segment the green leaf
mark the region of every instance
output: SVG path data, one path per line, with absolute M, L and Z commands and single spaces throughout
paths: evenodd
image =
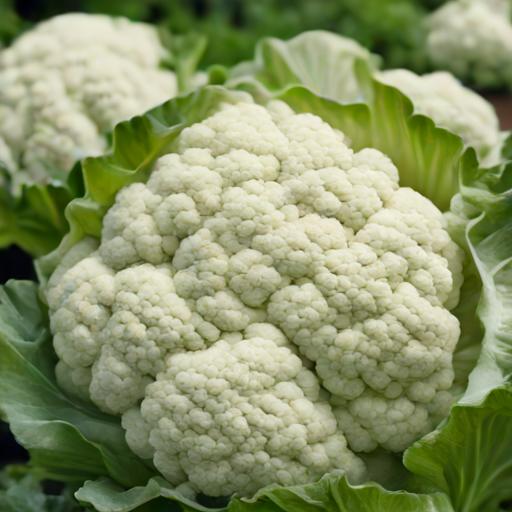
M 49 184 L 26 184 L 22 186 L 20 193 L 16 195 L 10 192 L 7 187 L 0 187 L 0 247 L 6 247 L 12 244 L 16 244 L 27 252 L 36 257 L 43 255 L 54 249 L 58 245 L 68 229 L 68 225 L 64 215 L 64 209 L 72 198 L 70 190 L 67 186 L 58 182 L 53 182 Z
M 501 156 L 503 160 L 511 160 L 512 158 L 512 132 L 509 132 L 505 134 L 502 147 L 501 150 Z
M 255 80 L 274 93 L 281 91 L 292 85 L 304 85 L 321 96 L 344 102 L 354 101 L 361 97 L 360 87 L 354 69 L 354 61 L 363 59 L 369 67 L 374 67 L 378 59 L 353 40 L 325 31 L 308 31 L 287 41 L 271 38 L 262 39 L 257 46 L 254 60 L 237 65 L 229 72 L 228 85 L 232 87 L 249 80 Z
M 11 466 L 0 473 L 0 509 L 3 512 L 78 512 L 82 509 L 73 497 L 70 489 L 66 488 L 58 495 L 53 495 L 45 494 L 41 482 L 23 466 Z
M 163 26 L 159 28 L 160 39 L 169 52 L 167 60 L 164 64 L 175 71 L 177 80 L 179 93 L 185 93 L 193 90 L 199 63 L 207 47 L 207 37 L 203 34 L 192 32 L 182 35 L 170 34 L 172 33 Z
M 34 283 L 22 281 L 12 281 L 0 288 L 0 409 L 17 441 L 30 452 L 32 465 L 40 469 L 45 477 L 63 481 L 82 481 L 88 478 L 100 476 L 109 476 L 124 485 L 130 486 L 146 482 L 153 472 L 130 452 L 124 440 L 124 433 L 117 418 L 102 413 L 94 407 L 71 398 L 58 388 L 53 377 L 55 358 L 51 344 L 51 338 L 46 323 L 46 312 L 37 299 L 37 288 Z
M 64 173 L 49 168 L 48 173 L 61 174 L 46 183 L 23 183 L 18 187 L 13 184 L 12 176 L 0 167 L 0 173 L 5 180 L 0 188 L 0 248 L 15 244 L 22 248 L 34 257 L 38 257 L 46 254 L 56 248 L 69 228 L 64 212 L 67 205 L 72 199 L 83 194 L 84 188 L 80 165 L 76 164 L 64 179 Z
M 261 490 L 251 499 L 232 499 L 226 507 L 218 508 L 205 507 L 189 500 L 172 488 L 161 478 L 151 479 L 146 486 L 134 488 L 126 491 L 107 480 L 88 481 L 75 495 L 79 501 L 93 505 L 100 512 L 128 512 L 139 509 L 142 505 L 149 504 L 146 510 L 154 512 L 163 510 L 161 497 L 180 503 L 183 511 L 212 512 L 319 512 L 323 511 L 336 512 L 394 512 L 398 510 L 402 512 L 454 512 L 446 495 L 441 493 L 425 494 L 415 494 L 402 491 L 388 491 L 376 484 L 371 483 L 357 486 L 351 485 L 342 474 L 333 473 L 325 476 L 319 482 L 302 486 L 282 487 L 270 486 Z M 164 510 L 173 510 L 171 507 Z
M 501 501 L 512 499 L 512 386 L 494 389 L 480 404 L 470 406 L 459 404 L 454 406 L 446 423 L 438 430 L 426 436 L 405 452 L 404 463 L 410 470 L 449 495 L 456 511 L 461 512 L 497 512 Z
M 474 261 L 483 282 L 482 299 L 479 305 L 478 313 L 485 330 L 480 358 L 476 367 L 470 376 L 469 385 L 463 400 L 467 403 L 478 403 L 485 394 L 490 390 L 512 380 L 512 162 L 486 170 L 469 169 L 462 175 L 461 195 L 468 203 L 480 210 L 481 214 L 467 224 L 466 235 Z
M 160 477 L 150 479 L 145 486 L 134 487 L 127 490 L 106 479 L 102 479 L 95 481 L 88 481 L 75 493 L 75 497 L 81 502 L 92 505 L 99 512 L 128 512 L 134 510 L 145 510 L 153 512 L 162 511 L 184 510 L 177 504 L 181 503 L 190 509 L 205 512 L 219 512 L 225 509 L 215 509 L 203 507 L 189 500 L 171 487 L 169 483 Z M 175 502 L 174 507 L 170 500 Z
M 317 483 L 300 486 L 285 488 L 279 487 L 264 489 L 255 496 L 254 500 L 264 499 L 278 506 L 277 510 L 285 512 L 307 512 L 316 510 L 320 511 L 345 512 L 357 511 L 362 512 L 393 512 L 397 510 L 404 511 L 425 511 L 452 512 L 453 510 L 446 495 L 438 493 L 430 494 L 414 494 L 403 491 L 388 491 L 375 483 L 353 486 L 340 474 L 328 474 Z

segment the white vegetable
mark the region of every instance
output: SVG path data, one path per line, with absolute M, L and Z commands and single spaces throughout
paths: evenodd
M 164 101 L 176 93 L 176 82 L 174 73 L 158 68 L 165 52 L 155 29 L 147 25 L 99 15 L 66 14 L 40 24 L 19 38 L 8 48 L 0 52 L 0 135 L 9 147 L 18 170 L 14 177 L 17 182 L 27 179 L 44 180 L 52 170 L 68 171 L 77 160 L 85 156 L 101 154 L 106 147 L 105 133 L 120 121 L 141 113 L 153 106 Z
M 512 86 L 512 25 L 510 21 L 510 2 L 506 0 L 453 0 L 439 8 L 428 20 L 427 51 L 434 65 L 451 71 L 462 79 L 471 80 L 481 87 Z
M 153 458 L 157 468 L 170 482 L 178 484 L 187 479 L 192 487 L 212 496 L 229 495 L 236 492 L 249 496 L 260 488 L 273 483 L 285 485 L 316 480 L 333 469 L 344 469 L 350 478 L 358 480 L 364 472 L 364 465 L 349 449 L 328 403 L 318 397 L 320 390 L 316 376 L 304 368 L 301 360 L 286 347 L 280 347 L 272 340 L 255 337 L 232 343 L 220 341 L 207 350 L 174 355 L 168 361 L 167 370 L 159 375 L 157 381 L 149 386 L 140 410 L 132 409 L 122 417 L 130 447 L 143 458 Z
M 462 252 L 445 231 L 443 215 L 430 201 L 410 189 L 399 187 L 397 170 L 388 157 L 373 148 L 353 152 L 343 135 L 313 114 L 296 114 L 283 103 L 272 103 L 266 108 L 245 102 L 225 106 L 210 117 L 181 131 L 172 153 L 159 157 L 147 182 L 123 187 L 104 219 L 100 246 L 87 239 L 74 247 L 51 278 L 47 294 L 55 349 L 60 359 L 58 377 L 64 389 L 77 389 L 108 413 L 123 414 L 128 441 L 135 452 L 150 459 L 174 485 L 189 482 L 196 491 L 212 495 L 249 494 L 267 482 L 304 483 L 331 469 L 341 468 L 360 476 L 363 467 L 344 445 L 345 434 L 353 451 L 367 451 L 378 445 L 398 451 L 431 429 L 451 404 L 452 354 L 459 337 L 459 323 L 450 311 L 457 303 L 462 277 Z M 319 394 L 319 382 L 327 391 Z

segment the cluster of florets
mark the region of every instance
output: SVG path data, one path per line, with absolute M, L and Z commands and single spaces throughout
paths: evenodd
M 264 107 L 245 102 L 223 105 L 218 112 L 182 131 L 171 153 L 159 157 L 147 182 L 122 188 L 104 218 L 101 240 L 85 239 L 68 254 L 49 282 L 48 298 L 55 349 L 60 359 L 56 372 L 62 385 L 91 400 L 106 412 L 122 415 L 129 445 L 140 456 L 151 460 L 168 481 L 209 495 L 250 494 L 267 483 L 296 484 L 312 481 L 327 472 L 341 468 L 357 480 L 365 468 L 354 452 L 369 451 L 379 446 L 398 452 L 432 428 L 451 406 L 452 354 L 459 337 L 459 323 L 450 311 L 457 303 L 462 277 L 462 252 L 447 234 L 441 212 L 427 199 L 408 188 L 400 188 L 397 169 L 387 157 L 375 149 L 351 150 L 343 134 L 312 114 L 297 114 L 280 101 Z
M 12 173 L 15 183 L 27 180 L 42 180 L 69 170 L 76 161 L 86 156 L 101 154 L 107 145 L 105 134 L 118 122 L 139 114 L 164 101 L 176 93 L 176 82 L 174 73 L 160 69 L 160 64 L 166 53 L 154 28 L 144 24 L 99 15 L 70 14 L 56 17 L 39 25 L 16 40 L 12 46 L 0 52 L 0 158 Z
M 427 51 L 435 67 L 449 70 L 462 79 L 470 80 L 480 87 L 500 87 L 512 84 L 512 25 L 510 21 L 510 4 L 508 0 L 453 0 L 440 8 L 428 19 Z

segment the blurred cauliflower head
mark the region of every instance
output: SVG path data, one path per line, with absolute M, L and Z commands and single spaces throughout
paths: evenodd
M 459 77 L 472 82 L 479 87 L 500 87 L 512 84 L 512 24 L 510 23 L 511 7 L 509 0 L 453 0 L 443 5 L 428 18 L 427 50 L 431 60 L 436 67 L 450 70 Z
M 372 148 L 354 152 L 343 135 L 313 114 L 296 114 L 282 102 L 271 102 L 266 108 L 249 102 L 225 105 L 208 118 L 181 131 L 170 153 L 158 158 L 147 182 L 131 184 L 122 189 L 104 218 L 101 240 L 85 239 L 71 250 L 50 279 L 47 295 L 58 363 L 57 374 L 62 386 L 90 399 L 106 412 L 122 415 L 129 445 L 140 457 L 147 458 L 175 485 L 184 483 L 197 492 L 218 496 L 237 492 L 246 496 L 267 483 L 295 484 L 308 482 L 333 469 L 343 469 L 356 479 L 362 475 L 362 462 L 351 452 L 372 450 L 378 446 L 399 451 L 433 428 L 451 404 L 452 354 L 459 337 L 459 323 L 450 311 L 457 303 L 462 277 L 462 252 L 446 232 L 442 214 L 431 202 L 409 188 L 400 188 L 398 171 L 387 156 Z
M 147 25 L 99 15 L 68 14 L 53 18 L 40 24 L 19 38 L 8 48 L 0 52 L 0 140 L 4 140 L 10 151 L 15 182 L 27 179 L 42 180 L 54 170 L 67 172 L 77 160 L 86 156 L 100 154 L 106 147 L 105 133 L 118 122 L 139 114 L 174 95 L 177 91 L 174 73 L 158 68 L 166 54 L 155 29 Z
M 403 69 L 398 69 L 380 72 L 377 76 L 380 81 L 397 88 L 411 100 L 417 113 L 431 117 L 438 126 L 449 130 L 463 138 L 464 142 L 475 149 L 484 163 L 492 165 L 498 162 L 502 139 L 498 118 L 492 105 L 479 95 L 461 84 L 457 79 L 447 72 L 436 72 L 420 76 L 410 71 Z

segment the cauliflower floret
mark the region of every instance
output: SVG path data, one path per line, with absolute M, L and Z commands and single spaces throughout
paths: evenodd
M 499 127 L 499 121 L 493 106 L 476 93 L 465 87 L 448 72 L 437 72 L 420 76 L 410 71 L 403 69 L 382 71 L 378 75 L 379 80 L 398 89 L 411 99 L 416 112 L 432 118 L 436 124 L 462 137 L 465 143 L 474 148 L 486 164 L 493 165 L 499 155 L 502 139 Z
M 105 133 L 120 121 L 141 113 L 176 94 L 176 81 L 173 73 L 158 68 L 166 53 L 153 27 L 121 18 L 117 19 L 99 15 L 66 14 L 42 23 L 16 40 L 10 47 L 0 52 L 0 139 L 4 139 L 12 154 L 14 181 L 20 182 L 27 178 L 40 181 L 46 178 L 51 170 L 68 171 L 77 160 L 86 156 L 101 154 L 106 147 Z
M 470 79 L 481 87 L 493 87 L 512 84 L 512 25 L 510 21 L 510 2 L 506 0 L 454 0 L 441 7 L 428 18 L 427 50 L 431 60 L 437 67 L 449 70 L 462 79 Z
M 351 479 L 359 480 L 364 470 L 364 464 L 348 450 L 344 436 L 337 428 L 337 423 L 329 404 L 319 399 L 319 387 L 316 377 L 303 367 L 301 360 L 285 347 L 280 347 L 271 339 L 252 338 L 231 344 L 221 340 L 208 350 L 171 356 L 167 362 L 167 368 L 147 390 L 140 409 L 132 409 L 123 415 L 123 422 L 131 448 L 142 457 L 151 457 L 159 471 L 176 485 L 187 479 L 195 489 L 211 496 L 229 495 L 235 492 L 248 497 L 267 484 L 293 485 L 315 480 L 333 469 L 344 469 Z
M 57 377 L 87 391 L 91 400 L 108 413 L 123 414 L 128 442 L 141 457 L 150 458 L 172 483 L 193 482 L 197 491 L 219 495 L 235 492 L 247 494 L 272 481 L 294 483 L 310 481 L 331 468 L 349 469 L 355 464 L 342 440 L 345 432 L 351 449 L 365 451 L 381 446 L 399 452 L 428 430 L 445 414 L 453 375 L 451 357 L 459 336 L 458 320 L 449 312 L 457 304 L 462 278 L 463 253 L 445 231 L 443 215 L 430 201 L 410 189 L 399 186 L 397 169 L 387 157 L 370 147 L 354 153 L 342 134 L 312 114 L 297 114 L 280 102 L 264 107 L 248 102 L 222 105 L 212 116 L 183 130 L 175 142 L 175 152 L 158 158 L 147 182 L 130 184 L 121 190 L 105 216 L 100 244 L 66 258 L 50 280 L 48 297 L 56 350 L 63 366 Z M 283 389 L 302 395 L 306 416 L 292 416 Z M 210 413 L 218 408 L 229 411 L 225 426 L 233 436 L 222 433 L 222 421 Z M 317 438 L 308 433 L 310 417 L 323 418 Z M 293 425 L 293 450 L 285 438 L 288 425 Z M 253 415 L 264 423 L 250 423 Z M 339 427 L 332 429 L 334 415 Z

